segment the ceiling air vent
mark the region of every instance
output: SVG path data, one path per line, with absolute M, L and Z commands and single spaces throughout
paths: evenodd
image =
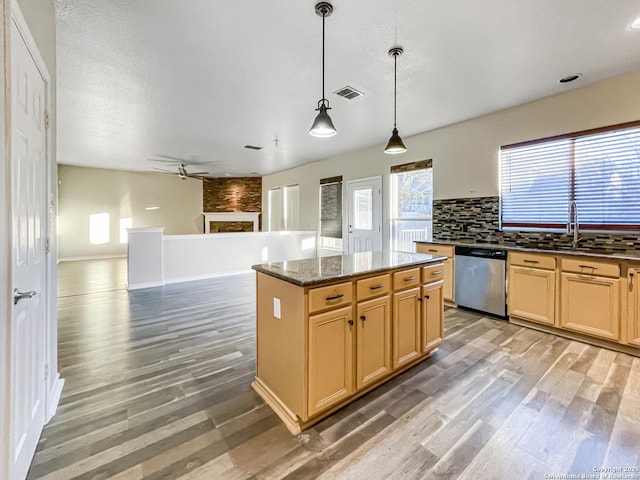
M 256 146 L 252 145 L 245 145 L 244 148 L 248 149 L 257 150 L 261 150 L 263 147 Z
M 363 93 L 349 86 L 346 86 L 334 92 L 334 93 L 346 99 L 347 100 L 352 100 L 359 97 L 364 95 Z

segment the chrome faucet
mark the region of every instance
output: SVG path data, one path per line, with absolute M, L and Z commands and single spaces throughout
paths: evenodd
M 567 235 L 573 234 L 572 248 L 576 249 L 578 242 L 582 239 L 579 235 L 579 225 L 577 204 L 575 201 L 571 201 L 569 205 L 568 212 L 567 231 Z

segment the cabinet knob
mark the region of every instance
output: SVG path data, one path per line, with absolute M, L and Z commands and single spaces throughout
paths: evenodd
M 363 321 L 365 321 L 366 320 L 366 316 L 362 315 L 361 317 L 360 315 L 360 320 Z
M 426 300 L 427 299 L 430 299 L 430 296 L 429 295 L 425 295 Z
M 354 325 L 354 321 L 352 320 L 350 320 L 348 321 L 349 325 L 353 326 Z

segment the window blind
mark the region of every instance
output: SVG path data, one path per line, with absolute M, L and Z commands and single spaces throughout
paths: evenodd
M 506 229 L 562 229 L 567 226 L 569 202 L 576 201 L 579 221 L 582 230 L 640 230 L 640 121 L 605 128 L 502 147 L 501 152 L 501 226 Z
M 320 237 L 342 239 L 342 177 L 338 176 L 320 180 Z

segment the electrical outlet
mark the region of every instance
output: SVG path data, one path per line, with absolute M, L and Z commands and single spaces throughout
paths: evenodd
M 273 314 L 275 318 L 280 319 L 281 319 L 281 306 L 280 299 L 274 296 L 273 301 Z

